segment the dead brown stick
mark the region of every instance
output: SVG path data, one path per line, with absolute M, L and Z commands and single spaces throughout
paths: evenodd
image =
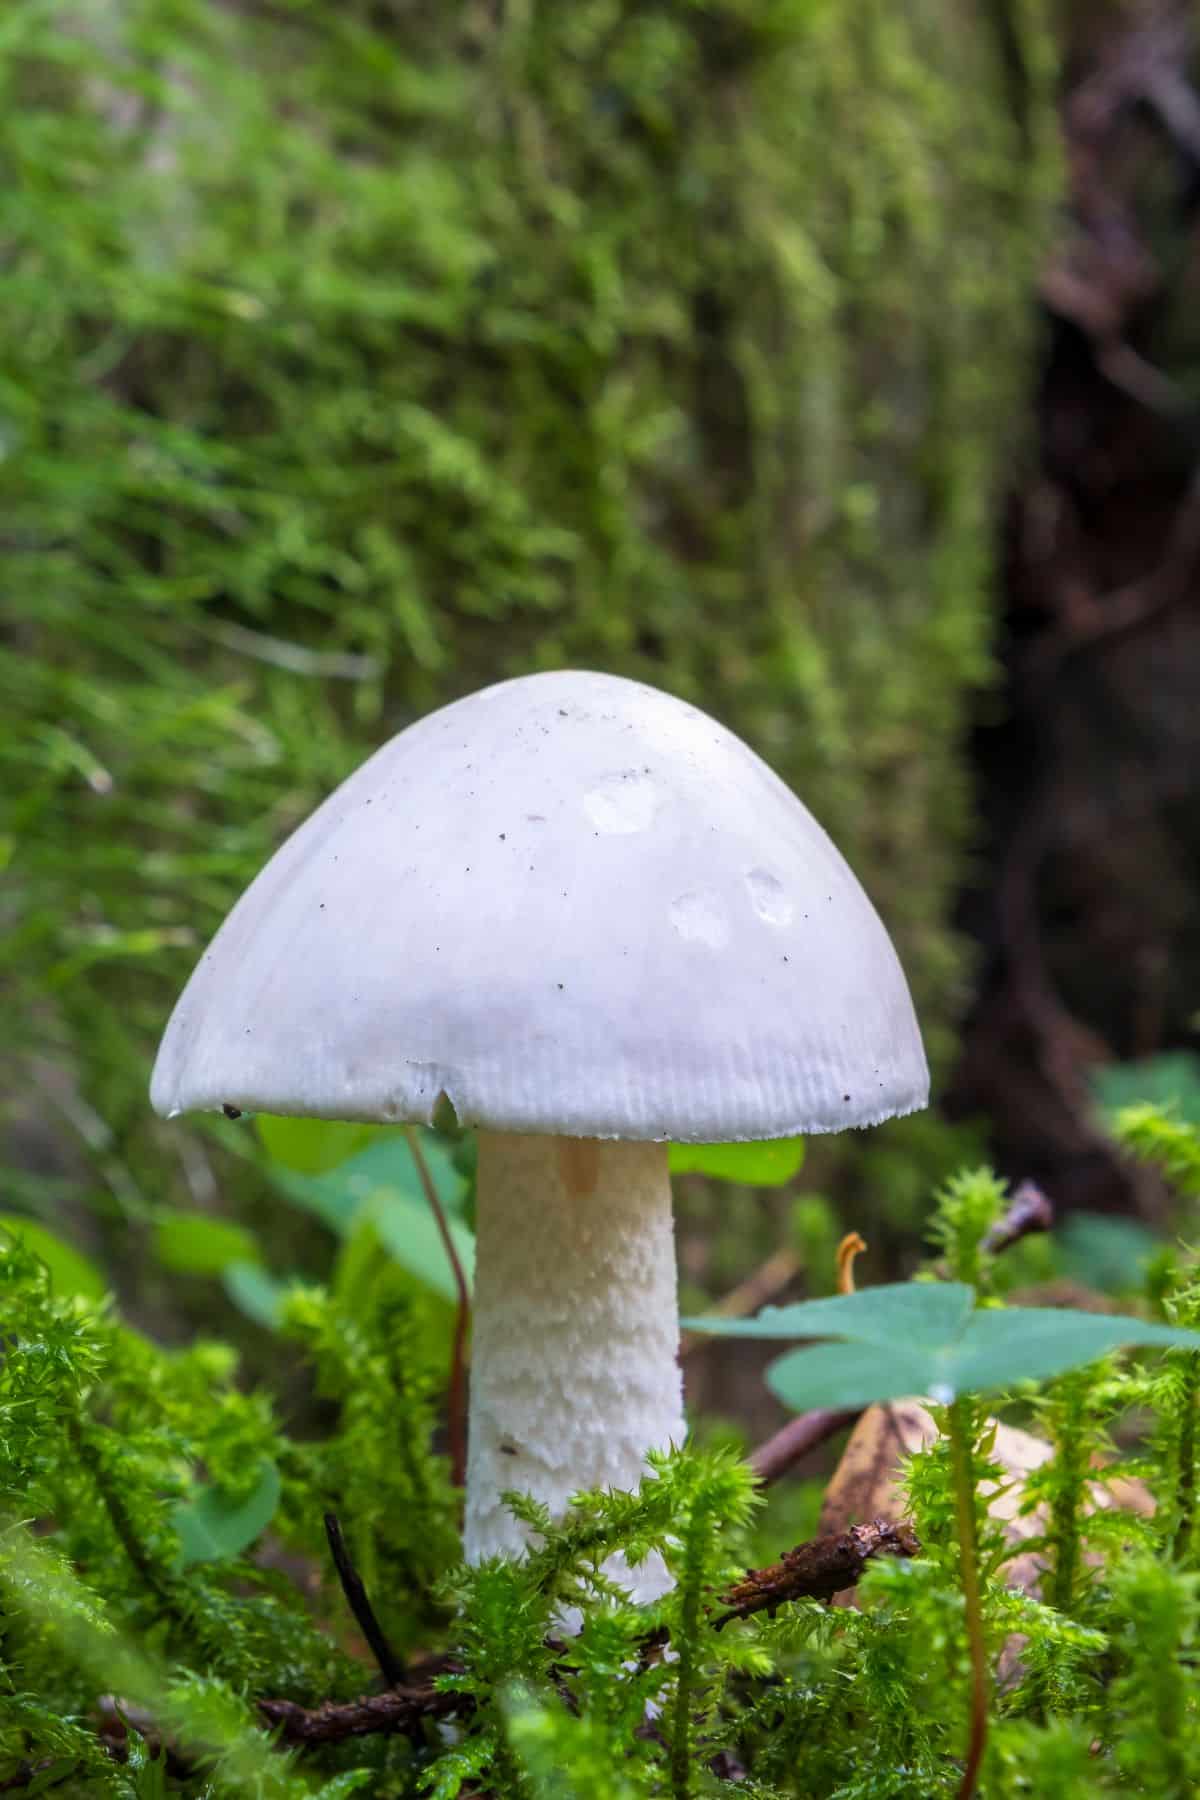
M 747 1276 L 711 1307 L 709 1316 L 723 1318 L 738 1318 L 753 1314 L 770 1301 L 802 1268 L 801 1258 L 789 1246 L 781 1246 Z M 686 1356 L 712 1341 L 708 1334 L 700 1332 L 684 1332 L 680 1341 L 680 1356 Z
M 819 1408 L 797 1415 L 749 1455 L 749 1464 L 761 1483 L 765 1485 L 772 1483 L 811 1451 L 841 1430 L 853 1424 L 860 1415 L 860 1409 L 849 1410 Z
M 919 1553 L 920 1543 L 910 1524 L 877 1518 L 832 1536 L 818 1537 L 784 1552 L 779 1563 L 750 1571 L 721 1598 L 729 1608 L 714 1621 L 717 1630 L 733 1619 L 745 1618 L 764 1610 L 772 1617 L 780 1605 L 808 1597 L 830 1602 L 835 1594 L 857 1584 L 870 1560 L 881 1555 L 911 1557 Z
M 421 1730 L 423 1721 L 469 1710 L 472 1703 L 469 1697 L 424 1686 L 398 1686 L 376 1695 L 368 1695 L 345 1703 L 327 1702 L 310 1709 L 282 1699 L 261 1699 L 257 1709 L 267 1723 L 278 1729 L 283 1739 L 290 1744 L 314 1744 L 340 1742 L 355 1736 L 389 1733 L 412 1734 Z

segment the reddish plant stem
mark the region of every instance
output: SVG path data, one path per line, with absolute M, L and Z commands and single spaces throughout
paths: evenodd
M 460 1488 L 465 1485 L 467 1444 L 466 1397 L 466 1347 L 470 1318 L 470 1293 L 463 1268 L 415 1128 L 411 1125 L 404 1128 L 416 1170 L 451 1265 L 457 1296 L 456 1316 L 452 1344 L 447 1406 L 447 1429 L 452 1481 Z

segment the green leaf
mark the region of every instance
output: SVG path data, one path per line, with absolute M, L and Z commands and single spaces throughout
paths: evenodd
M 314 1177 L 298 1174 L 277 1165 L 270 1171 L 273 1185 L 289 1202 L 314 1215 L 337 1236 L 345 1236 L 350 1232 L 364 1196 L 362 1191 L 340 1171 L 336 1174 Z
M 248 1496 L 235 1501 L 222 1489 L 214 1485 L 206 1486 L 191 1500 L 175 1507 L 172 1523 L 181 1540 L 177 1567 L 184 1569 L 200 1562 L 228 1560 L 238 1555 L 254 1542 L 270 1522 L 277 1508 L 281 1490 L 279 1473 L 274 1464 L 264 1460 L 256 1484 Z
M 63 1242 L 40 1223 L 19 1215 L 1 1214 L 0 1229 L 8 1231 L 44 1262 L 49 1270 L 54 1291 L 60 1296 L 79 1295 L 92 1300 L 102 1300 L 107 1290 L 107 1284 L 99 1268 L 88 1258 L 73 1247 Z
M 842 1296 L 833 1296 L 781 1307 L 767 1307 L 750 1320 L 700 1316 L 680 1321 L 686 1329 L 715 1335 L 753 1338 L 850 1337 L 885 1348 L 916 1344 L 934 1346 L 951 1338 L 964 1324 L 974 1304 L 974 1291 L 965 1283 L 909 1282 L 883 1285 Z
M 158 1215 L 154 1229 L 154 1248 L 157 1258 L 165 1268 L 177 1273 L 197 1275 L 219 1275 L 233 1262 L 253 1263 L 259 1260 L 259 1248 L 253 1233 L 236 1222 L 209 1214 L 180 1211 Z
M 312 1800 L 344 1800 L 344 1797 L 356 1793 L 369 1786 L 375 1785 L 377 1778 L 377 1771 L 370 1768 L 345 1771 L 326 1782 L 312 1795 Z
M 378 1140 L 330 1180 L 343 1178 L 363 1191 L 380 1187 L 397 1188 L 407 1193 L 425 1196 L 406 1135 L 389 1133 Z M 417 1127 L 421 1151 L 435 1188 L 444 1207 L 452 1211 L 460 1211 L 466 1191 L 466 1180 L 455 1163 L 452 1150 L 431 1131 Z
M 332 1172 L 307 1176 L 278 1166 L 271 1171 L 276 1186 L 294 1203 L 315 1215 L 339 1236 L 346 1236 L 355 1226 L 363 1204 L 384 1190 L 399 1193 L 429 1208 L 405 1134 L 389 1131 L 380 1135 L 368 1148 Z M 447 1213 L 460 1212 L 468 1186 L 447 1149 L 431 1132 L 421 1132 L 421 1146 L 434 1186 Z
M 396 1191 L 381 1190 L 368 1202 L 365 1216 L 370 1220 L 385 1248 L 402 1266 L 428 1287 L 450 1301 L 456 1301 L 457 1291 L 451 1264 L 436 1221 L 423 1194 L 418 1199 Z M 447 1220 L 447 1226 L 469 1285 L 473 1283 L 475 1246 L 473 1237 L 461 1221 L 451 1216 Z
M 799 1412 L 818 1407 L 839 1409 L 863 1409 L 872 1403 L 929 1394 L 929 1356 L 919 1350 L 908 1354 L 863 1342 L 838 1342 L 790 1352 L 770 1363 L 764 1375 L 768 1386 L 781 1402 Z
M 51 1791 L 56 1787 L 62 1784 L 65 1778 L 79 1767 L 76 1759 L 68 1757 L 55 1759 L 51 1762 L 39 1768 L 28 1783 L 21 1782 L 20 1793 L 28 1800 Z
M 846 1340 L 788 1353 L 769 1365 L 767 1382 L 780 1399 L 799 1410 L 816 1406 L 855 1407 L 908 1395 L 928 1396 L 942 1404 L 960 1393 L 997 1391 L 1025 1380 L 1047 1379 L 1123 1346 L 1200 1349 L 1200 1334 L 1125 1316 L 1101 1315 L 1049 1308 L 975 1309 L 973 1289 L 962 1283 L 912 1283 L 885 1286 L 781 1308 L 768 1308 L 751 1320 L 693 1318 L 683 1322 L 689 1329 L 714 1335 L 757 1338 L 812 1337 Z
M 1126 1316 L 1086 1313 L 1065 1309 L 1012 1307 L 974 1312 L 948 1362 L 948 1383 L 958 1391 L 988 1391 L 1011 1385 L 1016 1381 L 1045 1379 L 1090 1362 L 1122 1346 L 1176 1348 L 1200 1351 L 1200 1334 Z
M 222 1281 L 226 1294 L 245 1316 L 268 1329 L 277 1329 L 292 1284 L 278 1279 L 253 1262 L 233 1261 L 222 1270 Z
M 722 1144 L 670 1144 L 669 1164 L 672 1174 L 696 1173 L 724 1181 L 751 1186 L 780 1186 L 791 1180 L 802 1166 L 805 1154 L 805 1139 L 798 1137 L 757 1142 Z
M 386 1130 L 395 1138 L 396 1128 L 357 1122 L 257 1115 L 254 1123 L 260 1140 L 272 1159 L 286 1169 L 307 1175 L 319 1175 L 339 1167 L 355 1157 Z
M 1140 1288 L 1147 1263 L 1162 1248 L 1162 1240 L 1138 1221 L 1123 1217 L 1082 1212 L 1069 1215 L 1058 1235 L 1063 1276 L 1106 1294 Z
M 789 1352 L 768 1366 L 766 1381 L 778 1398 L 798 1411 L 816 1407 L 856 1408 L 909 1396 L 925 1396 L 943 1404 L 958 1394 L 995 1392 L 1025 1380 L 1048 1379 L 1126 1345 L 1200 1350 L 1200 1335 L 1133 1319 L 1049 1309 L 975 1310 L 953 1342 L 908 1346 L 856 1340 Z
M 360 1217 L 352 1230 L 340 1246 L 331 1280 L 332 1291 L 347 1316 L 356 1317 L 369 1305 L 371 1293 L 383 1267 L 391 1267 L 392 1263 L 383 1245 L 374 1221 L 368 1213 Z
M 1092 1070 L 1091 1087 L 1105 1112 L 1115 1112 L 1126 1106 L 1141 1103 L 1169 1110 L 1184 1123 L 1200 1125 L 1200 1056 L 1188 1051 L 1178 1051 L 1139 1061 L 1108 1065 Z

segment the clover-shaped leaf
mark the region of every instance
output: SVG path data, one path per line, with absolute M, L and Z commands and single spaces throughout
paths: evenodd
M 771 1307 L 749 1320 L 695 1318 L 684 1322 L 689 1330 L 727 1336 L 762 1338 L 814 1338 L 839 1340 L 787 1352 L 768 1367 L 766 1380 L 779 1399 L 798 1410 L 819 1406 L 858 1408 L 880 1401 L 923 1395 L 944 1404 L 960 1393 L 996 1391 L 1029 1379 L 1044 1379 L 1085 1364 L 1122 1345 L 1200 1350 L 1200 1334 L 1131 1317 L 1046 1308 L 976 1309 L 974 1290 L 962 1283 L 916 1282 L 890 1285 L 783 1307 Z

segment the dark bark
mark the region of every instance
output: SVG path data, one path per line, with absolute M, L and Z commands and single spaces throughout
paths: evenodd
M 773 1617 L 779 1605 L 806 1597 L 830 1601 L 836 1594 L 856 1585 L 871 1560 L 881 1555 L 910 1557 L 920 1553 L 920 1543 L 911 1526 L 878 1518 L 832 1536 L 819 1537 L 783 1553 L 779 1563 L 751 1571 L 723 1597 L 730 1606 L 716 1621 L 718 1628 L 730 1621 L 764 1611 Z
M 975 729 L 973 748 L 986 836 L 986 878 L 965 900 L 961 921 L 983 945 L 982 979 L 950 1100 L 951 1113 L 991 1116 L 1001 1166 L 1034 1174 L 1068 1207 L 1155 1210 L 1157 1185 L 1116 1159 L 1091 1110 L 1088 1073 L 1099 1064 L 1197 1044 L 1196 996 L 1200 991 L 1200 442 L 1196 376 L 1200 355 L 1200 74 L 1193 9 L 1180 4 L 1081 11 L 1062 105 L 1070 206 L 1041 278 L 1046 344 L 1035 400 L 1036 455 L 1012 493 L 1003 539 L 1001 641 L 1007 691 Z

